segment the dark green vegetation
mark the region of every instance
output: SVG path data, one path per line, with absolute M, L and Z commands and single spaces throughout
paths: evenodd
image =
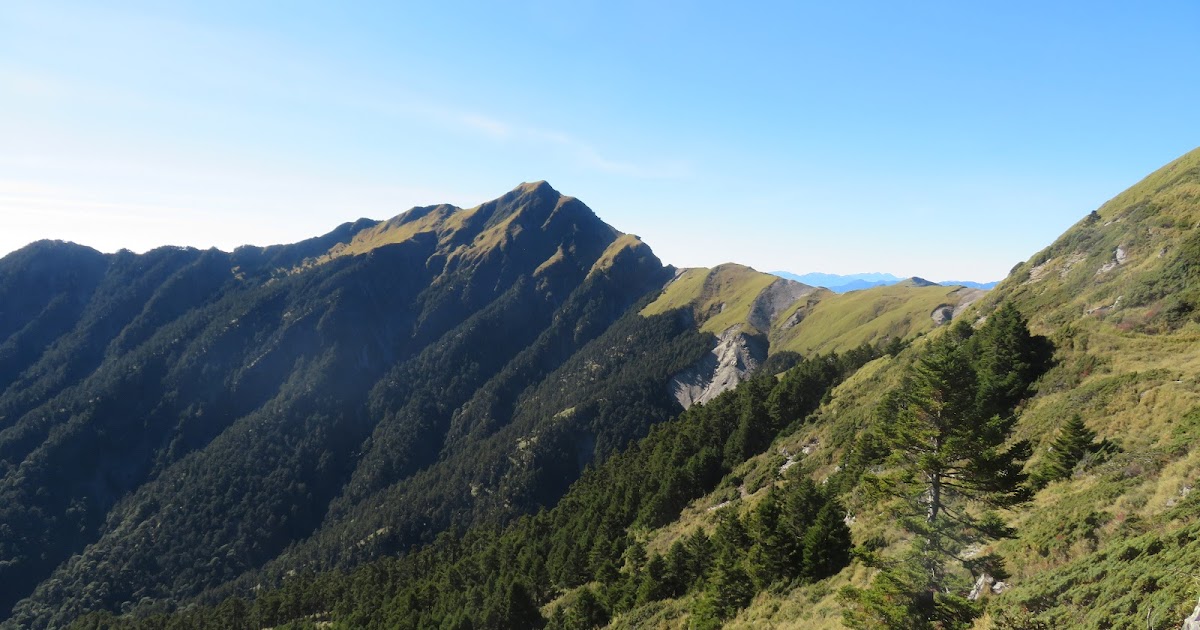
M 572 597 L 552 606 L 550 627 L 578 628 L 657 601 L 699 593 L 696 617 L 713 627 L 745 605 L 757 591 L 790 580 L 812 581 L 834 574 L 849 562 L 850 538 L 838 501 L 805 478 L 792 479 L 772 491 L 748 519 L 728 510 L 711 537 L 701 531 L 674 544 L 666 554 L 649 554 L 631 531 L 670 523 L 690 501 L 714 489 L 734 466 L 764 449 L 781 429 L 802 422 L 835 383 L 878 353 L 867 347 L 843 356 L 818 357 L 800 363 L 781 379 L 758 377 L 653 429 L 646 438 L 586 473 L 553 509 L 522 518 L 507 528 L 481 527 L 445 534 L 420 552 L 369 564 L 349 573 L 328 573 L 284 579 L 283 588 L 259 593 L 250 604 L 237 598 L 170 618 L 154 616 L 120 623 L 180 627 L 259 627 L 328 617 L 348 627 L 415 628 L 508 628 L 540 626 L 545 623 L 538 608 L 568 590 Z M 95 614 L 80 620 L 77 627 L 104 627 L 117 622 L 109 614 Z
M 141 256 L 126 252 L 108 256 L 68 244 L 40 242 L 0 260 L 0 473 L 0 608 L 16 605 L 10 625 L 60 625 L 87 609 L 165 605 L 243 580 L 248 583 L 293 570 L 344 566 L 427 541 L 453 523 L 498 522 L 554 502 L 589 461 L 602 459 L 678 411 L 665 382 L 708 350 L 711 342 L 677 314 L 642 319 L 633 307 L 649 299 L 671 275 L 646 248 L 602 223 L 580 202 L 532 184 L 394 244 L 292 270 L 376 224 L 364 221 L 298 245 L 221 252 L 163 248 Z
M 121 626 L 197 628 L 216 623 L 226 627 L 259 627 L 332 621 L 345 627 L 416 628 L 510 628 L 517 627 L 590 628 L 626 614 L 630 624 L 662 601 L 687 598 L 693 628 L 718 628 L 762 591 L 821 580 L 839 572 L 850 562 L 852 543 L 845 510 L 833 488 L 819 488 L 808 476 L 794 473 L 769 486 L 753 510 L 742 517 L 735 508 L 723 508 L 711 536 L 701 529 L 675 541 L 664 553 L 648 553 L 638 534 L 673 523 L 690 502 L 717 488 L 740 464 L 764 451 L 780 435 L 797 431 L 843 378 L 883 353 L 865 346 L 850 353 L 805 359 L 778 379 L 763 374 L 652 429 L 644 439 L 585 474 L 552 509 L 521 518 L 508 527 L 483 526 L 444 534 L 419 552 L 368 564 L 349 572 L 329 572 L 285 578 L 281 589 L 239 592 L 217 606 L 194 608 L 182 614 L 115 618 L 108 612 L 79 618 L 77 628 Z M 968 438 L 971 476 L 947 471 L 942 509 L 948 514 L 963 503 L 953 498 L 952 479 L 975 484 L 976 495 L 991 497 L 1016 488 L 1024 476 L 1000 482 L 1015 457 L 985 445 L 1002 441 L 1015 403 L 1045 363 L 1045 345 L 1030 336 L 1016 310 L 1003 309 L 974 335 L 968 326 L 958 328 L 959 337 L 928 345 L 919 365 L 935 365 L 949 353 L 961 359 L 972 386 L 950 431 Z M 910 382 L 882 407 L 891 409 L 901 397 L 916 405 L 930 400 L 919 368 Z M 889 435 L 879 458 L 905 460 L 907 442 Z M 940 519 L 934 540 L 944 545 L 954 537 Z M 966 424 L 984 415 L 994 423 L 972 432 Z M 932 584 L 946 581 L 943 570 L 927 577 Z
M 982 610 L 965 596 L 971 582 L 980 576 L 1007 577 L 1002 560 L 993 554 L 970 553 L 970 548 L 1014 533 L 994 510 L 1010 508 L 1026 501 L 1030 492 L 1022 467 L 1032 452 L 1028 441 L 1009 442 L 1016 420 L 1014 410 L 1049 365 L 1051 350 L 1045 338 L 1030 336 L 1023 316 L 1009 303 L 994 311 L 978 331 L 961 322 L 926 346 L 898 389 L 890 393 L 878 409 L 880 419 L 879 438 L 885 471 L 864 477 L 869 490 L 882 496 L 905 531 L 915 540 L 899 557 L 873 561 L 883 570 L 867 590 L 849 588 L 844 592 L 851 605 L 845 617 L 851 627 L 966 628 Z M 954 585 L 969 575 L 971 580 Z
M 834 297 L 732 264 L 670 276 L 635 237 L 615 233 L 574 201 L 532 184 L 477 209 L 421 208 L 385 223 L 350 224 L 322 242 L 229 254 L 175 250 L 108 256 L 59 244 L 38 244 L 0 261 L 0 287 L 23 311 L 1 310 L 0 467 L 3 592 L 18 603 L 8 626 L 147 627 L 754 627 L 1175 628 L 1195 604 L 1200 496 L 1200 323 L 1194 315 L 1200 219 L 1200 150 L 1165 167 L 1088 216 L 985 296 L 904 284 Z M 739 387 L 716 396 L 698 365 Z M 707 401 L 682 411 L 674 401 L 682 386 Z M 739 365 L 765 365 L 749 377 Z

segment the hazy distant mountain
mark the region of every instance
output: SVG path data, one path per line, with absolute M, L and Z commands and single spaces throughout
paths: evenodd
M 800 274 L 796 274 L 785 271 L 773 271 L 772 274 L 809 285 L 823 287 L 839 292 L 888 285 L 899 282 L 904 279 L 888 273 L 865 273 L 844 275 L 815 272 Z
M 989 290 L 995 287 L 1000 281 L 994 281 L 982 283 L 973 281 L 963 280 L 945 280 L 938 283 L 944 286 L 954 286 L 959 285 L 978 289 Z
M 886 286 L 898 283 L 906 279 L 887 273 L 866 273 L 842 275 L 816 272 L 797 274 L 785 271 L 772 271 L 773 275 L 810 285 L 827 288 L 837 293 L 842 293 L 880 286 Z M 974 281 L 947 280 L 935 283 L 944 286 L 964 286 L 971 288 L 988 290 L 997 285 L 997 281 L 983 283 Z

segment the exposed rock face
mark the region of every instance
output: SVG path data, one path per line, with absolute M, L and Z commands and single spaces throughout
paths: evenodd
M 729 328 L 718 337 L 715 347 L 698 363 L 691 368 L 675 376 L 670 383 L 671 393 L 685 409 L 696 403 L 704 403 L 721 393 L 734 387 L 743 380 L 765 360 L 767 352 L 766 344 L 761 338 L 744 334 L 741 325 Z
M 952 305 L 939 305 L 931 314 L 932 319 L 936 325 L 940 326 L 951 320 L 954 310 Z
M 958 299 L 957 303 L 940 305 L 933 310 L 930 315 L 935 324 L 940 326 L 950 321 L 961 314 L 968 307 L 986 294 L 985 290 L 969 288 L 964 288 L 951 294 Z
M 756 297 L 752 306 L 748 319 L 749 323 L 757 330 L 765 332 L 772 329 L 772 323 L 777 317 L 801 298 L 815 291 L 815 287 L 785 279 L 780 279 L 769 286 Z
M 1200 602 L 1198 602 L 1196 607 L 1193 611 L 1184 621 L 1181 630 L 1200 630 Z

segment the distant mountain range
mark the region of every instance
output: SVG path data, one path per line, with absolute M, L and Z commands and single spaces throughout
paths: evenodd
M 814 272 L 803 274 L 796 274 L 785 271 L 774 271 L 770 274 L 814 286 L 825 287 L 837 293 L 842 293 L 875 287 L 895 284 L 907 279 L 898 277 L 889 273 L 867 273 L 843 275 Z M 956 280 L 947 280 L 934 283 L 944 286 L 965 286 L 971 288 L 988 290 L 997 285 L 998 281 L 982 283 L 974 281 Z

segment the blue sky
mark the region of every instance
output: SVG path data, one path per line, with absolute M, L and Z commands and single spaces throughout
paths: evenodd
M 526 181 L 546 179 L 562 192 L 579 197 L 616 228 L 641 235 L 666 262 L 685 267 L 739 261 L 764 271 L 887 272 L 941 279 L 997 280 L 1085 214 L 1156 168 L 1200 144 L 1200 3 L 944 2 L 536 2 L 306 3 L 0 2 L 0 255 L 39 238 L 62 238 L 113 251 L 124 246 L 139 252 L 161 244 L 230 247 L 300 240 L 361 216 L 386 219 L 414 205 L 444 202 L 470 207 Z

